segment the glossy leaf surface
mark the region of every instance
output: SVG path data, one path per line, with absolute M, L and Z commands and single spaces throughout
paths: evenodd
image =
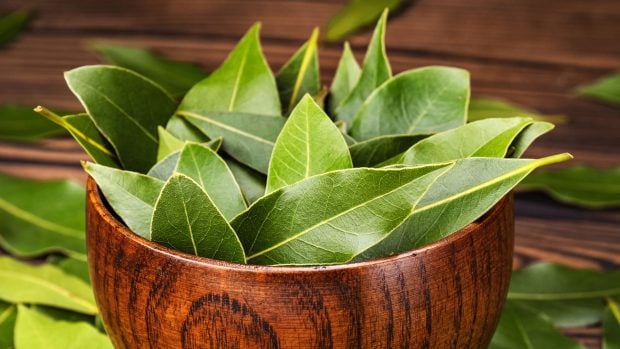
M 468 122 L 470 122 L 490 118 L 502 118 L 523 117 L 527 117 L 537 121 L 543 121 L 555 123 L 562 123 L 566 121 L 566 117 L 563 115 L 546 115 L 530 109 L 502 99 L 483 97 L 473 98 L 470 100 L 468 112 Z
M 361 69 L 355 58 L 348 42 L 345 42 L 340 60 L 330 88 L 328 100 L 329 112 L 332 116 L 336 114 L 336 107 L 339 106 L 350 93 L 359 79 L 361 73 Z
M 168 155 L 152 167 L 146 175 L 159 179 L 163 181 L 167 181 L 168 179 L 175 171 L 182 147 L 180 149 Z M 219 137 L 210 141 L 203 143 L 203 145 L 210 148 L 214 151 L 217 152 L 221 146 L 223 138 Z M 186 144 L 184 142 L 183 146 Z
M 371 167 L 389 160 L 397 156 L 399 156 L 413 145 L 427 137 L 427 135 L 393 135 L 381 136 L 353 144 L 349 148 L 355 167 Z
M 512 148 L 508 155 L 514 158 L 518 158 L 522 157 L 525 152 L 536 139 L 554 129 L 555 126 L 553 124 L 546 122 L 537 121 L 527 126 L 515 139 L 511 147 Z
M 164 128 L 160 126 L 158 129 L 158 143 L 157 162 L 159 162 L 165 158 L 169 155 L 182 149 L 185 143 L 186 142 L 182 140 L 173 135 Z

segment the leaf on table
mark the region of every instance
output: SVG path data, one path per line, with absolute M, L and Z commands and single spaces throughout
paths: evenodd
M 16 348 L 38 348 L 55 349 L 78 348 L 101 349 L 113 349 L 113 346 L 109 338 L 90 323 L 83 321 L 76 321 L 70 320 L 56 314 L 48 309 L 41 307 L 19 305 L 17 319 L 15 327 L 15 344 Z
M 0 245 L 6 250 L 12 254 L 23 257 L 33 257 L 53 252 L 60 252 L 82 260 L 86 260 L 85 227 L 84 211 L 85 207 L 85 192 L 82 186 L 67 180 L 38 181 L 22 179 L 6 175 L 0 174 Z
M 175 137 L 185 141 L 190 141 L 198 143 L 201 143 L 209 141 L 209 138 L 196 127 L 184 118 L 176 115 L 173 115 L 168 122 L 166 126 L 166 130 Z
M 89 275 L 89 269 L 87 261 L 70 258 L 58 258 L 60 259 L 51 262 L 66 273 L 75 276 L 79 278 L 88 284 L 91 283 Z
M 224 137 L 222 148 L 225 152 L 240 162 L 262 173 L 267 174 L 271 155 L 276 140 L 287 119 L 281 116 L 274 116 L 240 113 L 210 113 L 202 114 L 190 112 L 178 112 L 178 115 L 185 117 L 188 121 L 199 129 L 210 138 Z
M 319 60 L 318 56 L 317 43 L 319 30 L 315 27 L 310 38 L 284 65 L 276 75 L 276 81 L 282 106 L 282 110 L 289 114 L 305 94 L 316 95 L 320 90 Z
M 335 170 L 347 169 L 352 167 L 352 162 L 348 147 L 341 133 L 324 111 L 315 103 L 310 95 L 306 95 L 297 105 L 289 117 L 278 137 L 272 152 L 267 179 L 267 193 L 297 182 L 309 177 Z
M 247 208 L 241 190 L 232 173 L 223 159 L 213 150 L 205 145 L 187 143 L 182 150 L 176 168 L 175 172 L 185 175 L 195 181 L 207 194 L 215 206 L 227 220 L 231 220 L 235 216 Z
M 584 349 L 583 346 L 561 333 L 547 318 L 540 314 L 529 309 L 520 306 L 508 300 L 504 306 L 501 318 L 495 333 L 490 344 L 489 349 L 548 349 L 552 348 L 573 349 Z
M 554 129 L 554 125 L 550 123 L 541 121 L 536 121 L 526 127 L 515 139 L 511 146 L 511 150 L 508 155 L 513 158 L 520 158 L 530 146 L 536 139 Z
M 392 77 L 391 69 L 385 49 L 385 28 L 387 20 L 388 11 L 386 9 L 377 24 L 365 56 L 363 66 L 359 78 L 351 91 L 335 109 L 335 119 L 345 121 L 347 125 L 351 125 L 353 118 L 369 95 L 379 86 Z
M 357 143 L 357 141 L 350 136 L 348 134 L 348 128 L 346 122 L 345 122 L 341 120 L 339 121 L 334 122 L 334 124 L 338 129 L 341 133 L 345 140 L 348 146 L 352 146 L 352 145 Z
M 107 201 L 117 214 L 133 232 L 147 239 L 150 239 L 150 224 L 154 207 L 163 186 L 164 182 L 155 178 L 135 172 L 121 170 L 87 162 L 82 164 L 85 171 L 94 179 Z
M 180 105 L 178 110 L 198 113 L 215 112 L 230 112 L 251 113 L 265 115 L 282 115 L 281 106 L 275 79 L 266 61 L 261 49 L 259 37 L 260 24 L 256 23 L 239 42 L 222 65 L 209 76 L 194 86 L 186 95 Z
M 491 118 L 527 117 L 537 121 L 544 121 L 559 124 L 566 122 L 566 116 L 562 115 L 546 115 L 530 109 L 502 99 L 486 97 L 480 97 L 478 98 L 471 98 L 470 100 L 468 112 L 468 122 Z
M 361 69 L 352 52 L 349 43 L 345 41 L 343 51 L 330 87 L 329 92 L 328 101 L 329 113 L 332 117 L 336 115 L 336 109 L 351 92 L 359 79 L 361 73 Z
M 574 166 L 556 170 L 540 171 L 531 175 L 520 185 L 520 189 L 527 190 L 536 190 L 544 192 L 560 202 L 592 209 L 596 209 L 611 208 L 620 206 L 620 188 L 617 183 L 620 183 L 620 167 L 609 169 L 600 169 L 584 166 Z
M 360 29 L 369 25 L 376 21 L 386 8 L 393 11 L 403 7 L 411 3 L 411 0 L 350 0 L 345 7 L 332 17 L 327 25 L 326 41 L 333 42 L 341 40 Z
M 19 9 L 3 15 L 0 18 L 0 48 L 6 44 L 11 41 L 26 27 L 31 16 L 30 11 L 23 9 Z
M 458 161 L 432 184 L 413 211 L 410 217 L 404 222 L 387 238 L 361 254 L 356 260 L 367 260 L 387 256 L 406 251 L 436 241 L 453 233 L 473 222 L 484 214 L 490 209 L 525 177 L 536 168 L 567 160 L 572 157 L 568 154 L 559 154 L 540 159 L 467 158 Z
M 12 304 L 0 301 L 0 348 L 14 348 L 14 331 L 15 323 L 17 316 L 17 305 Z
M 176 168 L 180 153 L 180 149 L 171 153 L 165 157 L 152 167 L 146 175 L 159 179 L 163 181 L 167 181 L 169 177 L 173 174 Z M 214 151 L 217 152 L 221 146 L 223 141 L 223 137 L 219 137 L 212 140 L 202 143 L 205 146 L 210 148 Z
M 173 153 L 181 150 L 185 144 L 185 141 L 178 138 L 173 135 L 160 125 L 158 128 L 158 143 L 157 162 L 161 161 L 168 156 Z
M 157 130 L 158 126 L 166 124 L 176 108 L 174 100 L 160 87 L 140 75 L 124 68 L 98 65 L 100 66 L 86 66 L 74 69 L 65 73 L 65 78 L 72 92 L 76 95 L 99 130 L 112 145 L 124 169 L 145 173 L 156 163 L 158 143 L 158 138 Z
M 177 250 L 199 256 L 241 263 L 246 263 L 243 249 L 235 232 L 228 223 L 226 219 L 216 207 L 207 193 L 192 179 L 182 174 L 174 174 L 166 183 L 156 204 L 151 223 L 151 236 L 154 241 Z
M 620 349 L 620 305 L 619 297 L 608 297 L 608 305 L 603 318 L 603 340 L 602 349 Z
M 65 272 L 57 266 L 51 264 L 33 265 L 18 261 L 8 257 L 0 257 L 0 300 L 12 303 L 18 303 L 39 304 L 51 306 L 91 315 L 97 314 L 98 312 L 90 285 L 79 278 Z
M 266 188 L 266 176 L 246 166 L 231 158 L 226 158 L 225 160 L 240 187 L 247 204 L 250 205 L 261 197 L 264 196 Z
M 470 90 L 469 72 L 459 68 L 431 66 L 406 71 L 397 75 L 376 89 L 368 98 L 360 108 L 353 121 L 350 134 L 357 140 L 365 140 L 379 136 L 393 134 L 434 133 L 448 130 L 465 124 Z
M 34 141 L 42 139 L 66 134 L 63 128 L 50 121 L 40 117 L 37 113 L 33 111 L 31 106 L 24 106 L 9 104 L 0 104 L 0 140 L 17 141 Z
M 359 142 L 349 146 L 350 153 L 355 167 L 371 167 L 390 160 L 400 155 L 412 146 L 429 136 L 427 135 L 414 135 L 408 134 L 400 135 L 389 135 L 376 137 L 365 141 Z
M 340 263 L 347 262 L 363 251 L 385 238 L 408 216 L 428 187 L 446 168 L 447 164 L 415 168 L 383 169 L 361 168 L 335 171 L 309 178 L 278 190 L 258 200 L 246 211 L 238 216 L 231 222 L 245 249 L 248 262 L 258 264 L 309 265 Z
M 101 54 L 108 63 L 132 70 L 157 83 L 169 93 L 174 96 L 181 96 L 187 92 L 190 88 L 203 79 L 208 75 L 201 68 L 193 64 L 171 60 L 150 50 L 142 48 L 100 42 L 90 45 L 94 50 Z
M 620 72 L 618 72 L 604 77 L 589 85 L 582 86 L 578 90 L 578 94 L 589 97 L 613 104 L 620 104 Z

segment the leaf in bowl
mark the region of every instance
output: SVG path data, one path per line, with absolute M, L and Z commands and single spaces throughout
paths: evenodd
M 354 56 L 351 50 L 349 43 L 345 42 L 343 47 L 343 51 L 336 70 L 329 92 L 328 100 L 329 114 L 332 116 L 336 115 L 336 109 L 351 92 L 359 79 L 361 73 L 361 69 Z

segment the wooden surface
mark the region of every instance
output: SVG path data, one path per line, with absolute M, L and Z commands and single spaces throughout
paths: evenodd
M 573 96 L 574 88 L 620 68 L 620 0 L 547 0 L 421 0 L 389 23 L 387 38 L 388 52 L 395 72 L 422 65 L 437 64 L 460 66 L 472 72 L 473 95 L 503 97 L 547 113 L 568 115 L 570 121 L 536 144 L 528 154 L 538 156 L 567 151 L 575 155 L 573 162 L 608 167 L 620 164 L 620 109 Z M 248 27 L 257 19 L 263 22 L 263 46 L 273 68 L 277 69 L 310 33 L 313 26 L 322 24 L 342 6 L 339 1 L 317 0 L 295 1 L 291 0 L 215 1 L 185 0 L 113 1 L 85 0 L 2 0 L 0 10 L 29 6 L 38 11 L 38 16 L 20 39 L 0 52 L 0 101 L 78 109 L 79 105 L 64 83 L 61 72 L 80 65 L 98 63 L 97 57 L 84 48 L 93 40 L 104 40 L 152 47 L 174 58 L 198 62 L 210 70 L 216 67 Z M 516 196 L 516 266 L 544 259 L 581 267 L 616 269 L 620 267 L 620 210 L 585 211 L 558 204 L 538 194 Z M 87 158 L 73 141 L 60 139 L 33 145 L 0 143 L 0 171 L 36 178 L 74 178 L 81 181 L 85 179 L 77 160 Z M 324 81 L 333 74 L 340 51 L 340 46 L 323 46 L 320 53 Z M 570 331 L 590 348 L 600 347 L 599 331 L 596 327 Z M 352 38 L 353 47 L 360 60 L 369 34 L 363 33 Z
M 103 204 L 95 182 L 89 179 L 87 187 L 87 241 L 90 271 L 96 298 L 107 331 L 117 349 L 158 348 L 335 349 L 486 348 L 494 332 L 508 288 L 511 273 L 514 231 L 513 201 L 511 196 L 504 198 L 481 220 L 446 238 L 417 250 L 373 261 L 341 265 L 310 267 L 272 267 L 243 265 L 197 257 L 171 250 L 137 236 L 116 219 Z

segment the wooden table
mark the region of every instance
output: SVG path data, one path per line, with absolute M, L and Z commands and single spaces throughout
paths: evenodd
M 573 164 L 580 163 L 608 167 L 620 164 L 620 109 L 575 97 L 574 88 L 620 68 L 620 1 L 538 0 L 422 0 L 388 23 L 387 44 L 394 72 L 425 65 L 452 65 L 466 68 L 472 73 L 473 95 L 502 97 L 546 113 L 568 115 L 569 123 L 560 126 L 531 149 L 529 155 L 538 156 L 567 151 L 576 155 Z M 64 83 L 62 72 L 77 66 L 96 63 L 99 59 L 84 48 L 94 39 L 152 47 L 173 58 L 197 62 L 211 70 L 221 63 L 235 43 L 252 23 L 259 20 L 263 21 L 262 38 L 264 50 L 273 68 L 277 70 L 308 36 L 315 25 L 322 25 L 342 6 L 342 2 L 323 0 L 296 0 L 212 1 L 188 0 L 111 1 L 89 0 L 2 0 L 0 11 L 27 6 L 37 11 L 37 17 L 20 39 L 0 52 L 0 103 L 38 104 L 79 110 L 79 105 Z M 515 266 L 543 259 L 581 267 L 616 269 L 620 267 L 620 210 L 586 211 L 558 204 L 539 194 L 519 194 L 517 198 L 517 233 Z M 73 178 L 82 182 L 85 178 L 77 161 L 87 157 L 71 139 L 56 139 L 34 144 L 0 143 L 0 171 L 33 178 Z M 320 52 L 324 81 L 333 74 L 341 47 L 324 45 Z M 599 330 L 595 328 L 571 330 L 573 335 L 591 348 L 600 347 Z M 368 32 L 352 37 L 351 43 L 360 61 L 369 36 Z

